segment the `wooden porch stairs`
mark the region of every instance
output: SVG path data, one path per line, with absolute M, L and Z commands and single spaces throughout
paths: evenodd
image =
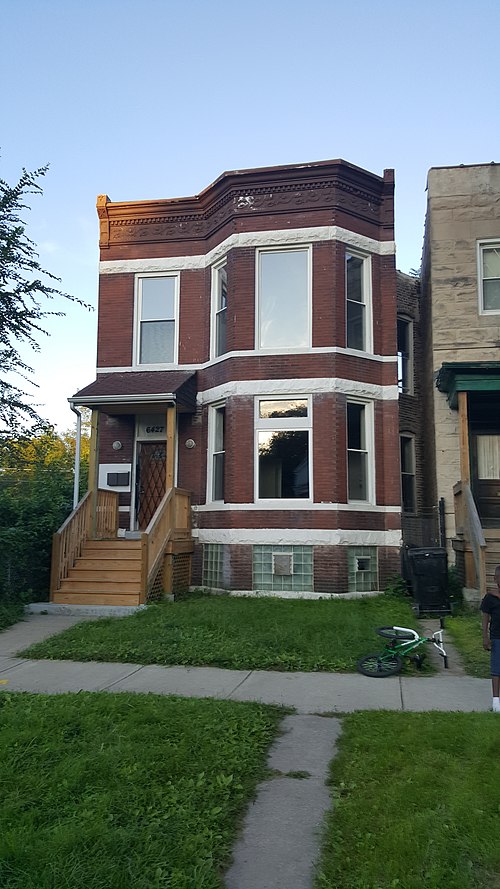
M 51 579 L 51 601 L 56 604 L 136 606 L 173 592 L 175 582 L 189 586 L 192 547 L 190 493 L 179 489 L 171 488 L 166 493 L 147 529 L 139 534 L 138 539 L 118 538 L 118 497 L 115 492 L 98 491 L 93 504 L 91 493 L 87 494 L 55 535 L 53 541 Z M 174 571 L 176 557 L 180 557 L 178 572 Z
M 74 567 L 68 570 L 68 576 L 61 581 L 60 588 L 53 594 L 52 601 L 58 604 L 74 604 L 127 606 L 139 604 L 141 597 L 141 540 L 113 539 L 88 540 L 84 543 L 81 556 L 76 560 Z
M 486 546 L 485 556 L 486 570 L 486 586 L 488 590 L 495 588 L 494 573 L 496 566 L 500 564 L 500 529 L 487 528 L 483 528 L 484 535 Z

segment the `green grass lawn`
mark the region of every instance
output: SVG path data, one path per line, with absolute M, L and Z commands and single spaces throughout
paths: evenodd
M 0 631 L 4 630 L 22 619 L 24 612 L 24 607 L 22 603 L 18 602 L 0 602 Z
M 490 677 L 490 654 L 483 649 L 482 642 L 481 613 L 477 611 L 472 612 L 446 619 L 446 630 L 450 632 L 453 642 L 462 656 L 465 668 L 468 674 L 477 677 Z
M 221 889 L 220 869 L 227 860 L 240 818 L 264 770 L 267 747 L 277 732 L 283 713 L 278 708 L 230 702 L 172 698 L 149 695 L 71 694 L 47 696 L 0 694 L 0 759 L 2 766 L 0 820 L 0 884 L 3 889 Z
M 500 717 L 492 714 L 413 713 L 364 712 L 345 717 L 339 755 L 331 765 L 331 779 L 333 784 L 334 810 L 328 817 L 323 855 L 314 889 L 495 889 L 500 886 L 500 846 L 498 842 L 498 829 L 500 814 L 500 759 L 498 752 Z
M 27 657 L 110 661 L 149 664 L 207 665 L 237 669 L 297 670 L 312 671 L 353 671 L 359 657 L 383 647 L 382 640 L 374 634 L 377 627 L 394 623 L 418 627 L 408 600 L 390 595 L 353 600 L 318 601 L 191 596 L 175 603 L 164 603 L 122 619 L 109 618 L 78 625 L 23 652 Z

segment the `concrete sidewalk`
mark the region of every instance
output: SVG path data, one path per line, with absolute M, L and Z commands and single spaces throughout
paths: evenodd
M 311 673 L 286 673 L 259 671 L 239 671 L 211 668 L 146 666 L 137 664 L 31 660 L 16 656 L 19 651 L 77 623 L 82 618 L 51 614 L 35 614 L 0 634 L 0 691 L 25 691 L 54 694 L 65 692 L 91 691 L 128 692 L 219 698 L 286 705 L 295 708 L 296 712 L 282 721 L 282 732 L 271 747 L 267 764 L 271 774 L 256 788 L 256 796 L 249 806 L 233 850 L 232 862 L 224 877 L 226 889 L 311 889 L 319 857 L 322 825 L 331 804 L 330 793 L 326 783 L 329 764 L 336 751 L 336 742 L 341 732 L 341 719 L 323 719 L 319 715 L 371 709 L 426 711 L 431 710 L 483 711 L 490 708 L 490 681 L 470 678 L 445 670 L 432 677 L 374 679 L 355 674 Z
M 375 679 L 355 674 L 249 671 L 228 670 L 206 667 L 165 667 L 153 665 L 39 660 L 31 660 L 15 657 L 19 651 L 78 622 L 81 618 L 36 614 L 0 634 L 0 689 L 7 691 L 25 691 L 45 693 L 100 691 L 172 694 L 190 697 L 209 697 L 277 704 L 293 707 L 301 714 L 350 712 L 361 709 L 380 709 L 410 711 L 488 711 L 491 706 L 490 681 L 452 674 L 444 670 L 432 677 L 394 677 Z

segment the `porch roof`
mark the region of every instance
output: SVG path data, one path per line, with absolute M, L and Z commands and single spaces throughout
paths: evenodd
M 450 407 L 456 409 L 458 405 L 458 391 L 486 392 L 491 391 L 500 391 L 500 361 L 493 361 L 487 362 L 477 361 L 475 362 L 447 362 L 443 363 L 437 374 L 436 385 L 439 391 L 447 394 Z
M 137 413 L 143 408 L 149 412 L 160 410 L 169 404 L 176 404 L 180 411 L 194 412 L 196 407 L 196 371 L 166 371 L 115 372 L 98 374 L 96 380 L 73 395 L 68 401 L 73 405 L 98 409 L 108 413 Z

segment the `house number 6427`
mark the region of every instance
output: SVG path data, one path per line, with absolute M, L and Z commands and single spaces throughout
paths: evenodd
M 165 427 L 163 426 L 147 426 L 146 428 L 146 432 L 149 433 L 161 433 L 165 431 Z

